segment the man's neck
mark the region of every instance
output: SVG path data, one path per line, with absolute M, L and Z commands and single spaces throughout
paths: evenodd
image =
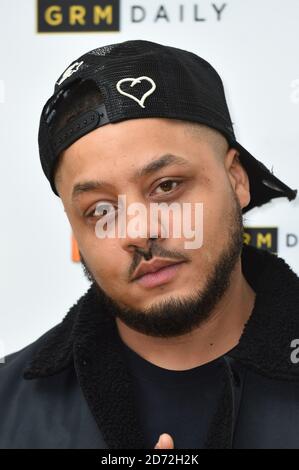
M 120 337 L 125 344 L 139 355 L 148 361 L 160 367 L 171 370 L 187 370 L 208 363 L 233 349 L 238 343 L 245 325 L 251 314 L 254 306 L 256 294 L 246 280 L 241 269 L 241 263 L 239 263 L 232 275 L 230 286 L 221 300 L 217 305 L 207 321 L 190 333 L 174 338 L 162 338 L 145 335 L 130 328 L 117 317 L 116 322 Z

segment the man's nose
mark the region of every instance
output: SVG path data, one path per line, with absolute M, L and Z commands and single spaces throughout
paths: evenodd
M 149 208 L 145 206 L 143 210 L 134 215 L 126 214 L 123 220 L 125 222 L 125 226 L 122 231 L 122 235 L 119 239 L 122 248 L 131 253 L 138 249 L 142 252 L 148 252 L 152 244 L 152 241 L 158 239 L 163 240 L 161 227 L 159 218 L 151 227 L 151 220 Z

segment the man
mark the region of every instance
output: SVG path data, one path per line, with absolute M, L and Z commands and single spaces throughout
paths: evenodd
M 278 197 L 295 198 L 297 191 L 290 189 L 236 141 L 220 77 L 210 64 L 193 53 L 148 41 L 136 40 L 106 46 L 90 51 L 72 63 L 56 82 L 54 92 L 42 110 L 39 133 L 41 164 L 55 194 L 60 197 L 78 245 L 84 272 L 91 284 L 87 292 L 72 306 L 62 322 L 22 350 L 10 355 L 0 370 L 0 448 L 106 448 L 110 449 L 165 448 L 299 448 L 299 279 L 281 257 L 243 244 L 243 213 Z M 155 228 L 149 223 L 149 211 L 154 203 L 185 209 L 180 226 L 189 223 L 195 237 L 202 233 L 200 246 L 185 245 L 189 234 L 173 235 L 177 212 L 169 213 L 170 233 L 166 233 L 163 215 L 157 216 Z M 134 209 L 145 209 L 137 221 L 145 228 L 144 237 L 128 228 L 135 216 Z M 108 236 L 116 225 L 123 227 L 127 223 L 124 235 Z M 121 204 L 120 195 L 125 196 L 126 212 Z

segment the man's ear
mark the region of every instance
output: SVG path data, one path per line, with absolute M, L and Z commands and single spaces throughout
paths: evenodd
M 225 157 L 225 168 L 230 181 L 232 187 L 240 203 L 242 209 L 247 206 L 250 202 L 250 187 L 249 178 L 247 173 L 240 161 L 239 157 L 239 153 L 235 148 L 230 148 L 227 153 Z

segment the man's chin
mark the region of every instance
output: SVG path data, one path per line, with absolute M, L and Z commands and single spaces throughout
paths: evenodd
M 108 299 L 111 303 L 111 301 L 121 309 L 128 309 L 141 312 L 146 314 L 149 310 L 153 311 L 161 311 L 161 306 L 165 306 L 165 308 L 169 308 L 174 303 L 182 302 L 182 303 L 192 299 L 196 295 L 197 299 L 202 288 L 198 284 L 193 286 L 188 282 L 188 289 L 185 282 L 179 283 L 178 285 L 175 283 L 169 283 L 157 288 L 151 289 L 146 291 L 138 289 L 133 289 L 132 296 L 128 291 L 123 299 L 117 299 L 110 296 L 108 297 L 104 290 L 95 282 L 97 290 L 99 293 L 102 299 Z M 204 291 L 204 285 L 202 290 Z

